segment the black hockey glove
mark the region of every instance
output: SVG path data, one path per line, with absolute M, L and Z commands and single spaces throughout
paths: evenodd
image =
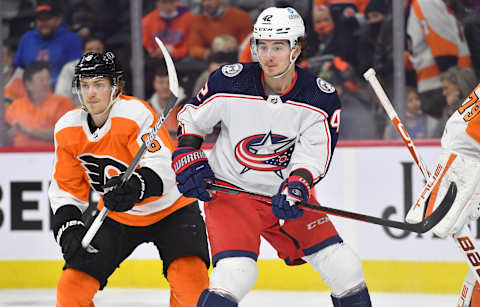
M 130 210 L 136 204 L 151 196 L 159 196 L 163 194 L 163 182 L 151 169 L 145 168 L 140 168 L 132 173 L 132 175 L 129 180 L 122 185 L 119 186 L 123 173 L 110 179 L 104 186 L 104 190 L 110 190 L 104 194 L 103 199 L 105 207 L 112 211 L 123 212 Z
M 55 239 L 61 247 L 63 258 L 68 262 L 72 260 L 76 256 L 84 257 L 87 253 L 81 246 L 81 241 L 86 232 L 86 228 L 81 218 L 82 215 L 79 209 L 73 205 L 66 205 L 59 208 L 53 217 L 53 230 Z

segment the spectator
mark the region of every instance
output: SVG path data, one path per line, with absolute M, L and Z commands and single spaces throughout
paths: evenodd
M 5 120 L 10 126 L 8 133 L 11 138 L 11 142 L 12 146 L 34 146 L 53 145 L 54 127 L 57 120 L 66 112 L 74 107 L 73 102 L 67 97 L 55 95 L 51 91 L 51 78 L 47 63 L 43 62 L 33 62 L 25 68 L 23 75 L 23 82 L 28 95 L 26 95 L 12 102 L 6 109 Z
M 192 94 L 196 95 L 198 92 L 204 85 L 208 79 L 210 73 L 222 65 L 229 63 L 233 63 L 237 61 L 238 53 L 238 44 L 235 38 L 231 35 L 223 34 L 225 35 L 220 35 L 215 38 L 212 43 L 212 53 L 207 60 L 209 66 L 197 78 L 193 87 Z
M 440 74 L 453 66 L 457 66 L 466 68 L 471 67 L 471 62 L 470 53 L 467 45 L 462 38 L 462 32 L 455 17 L 449 7 L 441 0 L 412 0 L 407 21 L 407 34 L 409 37 L 409 58 L 416 73 L 417 87 L 422 104 L 422 109 L 424 113 L 438 118 L 441 117 L 445 104 L 445 100 L 442 94 L 440 78 Z
M 190 55 L 198 59 L 207 60 L 209 55 L 212 53 L 211 49 L 211 45 L 215 37 L 222 34 L 229 34 L 235 37 L 238 42 L 242 42 L 246 36 L 250 33 L 253 26 L 249 15 L 244 11 L 233 7 L 227 6 L 222 2 L 225 0 L 202 0 L 203 12 L 194 17 L 191 31 L 188 38 L 189 50 Z
M 79 106 L 80 102 L 77 96 L 73 95 L 72 88 L 72 81 L 74 76 L 75 68 L 76 64 L 78 63 L 78 59 L 74 59 L 63 66 L 56 84 L 55 89 L 55 94 L 70 97 L 74 101 L 75 105 Z M 91 36 L 86 38 L 83 42 L 83 54 L 90 52 L 98 53 L 102 53 L 105 49 L 103 41 L 97 37 Z
M 318 72 L 317 75 L 321 78 L 332 84 L 335 88 L 342 104 L 342 118 L 339 133 L 339 140 L 374 139 L 378 138 L 375 121 L 372 110 L 353 95 L 351 90 L 348 87 L 348 83 L 343 77 L 340 71 L 333 65 L 325 65 L 322 71 Z
M 148 99 L 148 103 L 152 106 L 156 113 L 160 115 L 163 114 L 164 109 L 168 103 L 170 94 L 168 72 L 166 67 L 162 64 L 157 64 L 154 74 L 152 82 L 155 91 L 153 95 Z M 178 112 L 182 106 L 181 100 L 182 102 L 186 97 L 185 92 L 181 86 L 179 89 L 179 94 L 177 98 L 178 103 L 166 119 L 165 122 L 166 127 L 170 134 L 176 139 L 176 135 L 178 127 L 178 122 L 176 118 Z
M 313 46 L 311 46 L 309 54 L 307 58 L 329 54 L 332 54 L 338 56 L 351 65 L 355 65 L 357 56 L 356 41 L 352 31 L 346 31 L 335 24 L 328 6 L 320 5 L 313 8 L 312 18 L 314 33 L 312 40 Z
M 464 98 L 469 96 L 471 89 L 475 87 L 478 83 L 474 71 L 471 69 L 467 69 L 453 66 L 440 75 L 442 90 L 442 94 L 445 98 L 446 102 L 446 107 L 443 112 L 442 117 L 438 124 L 434 137 L 441 138 L 447 120 L 461 105 Z
M 371 0 L 367 6 L 365 11 L 366 23 L 360 27 L 358 43 L 358 64 L 357 69 L 358 73 L 362 74 L 371 67 L 373 66 L 373 63 L 375 51 L 378 44 L 378 38 L 384 23 L 386 15 L 390 16 L 389 7 L 390 9 L 390 1 L 384 0 Z M 391 23 L 391 17 L 386 21 Z M 391 31 L 390 34 L 390 44 L 391 42 Z
M 26 31 L 30 30 L 31 26 L 35 18 L 34 14 L 36 1 L 32 0 L 1 0 L 1 6 L 0 15 L 2 18 L 2 33 L 0 33 L 0 39 L 7 40 L 12 47 L 16 48 L 21 37 Z
M 222 65 L 236 62 L 236 55 L 233 53 L 221 52 L 220 50 L 219 52 L 215 52 L 210 55 L 208 61 L 209 64 L 208 69 L 203 72 L 197 79 L 194 86 L 193 90 L 193 94 L 196 95 L 203 87 L 207 81 L 210 74 L 217 69 Z
M 23 69 L 19 68 L 15 69 L 13 65 L 14 52 L 10 45 L 3 45 L 2 51 L 3 75 L 3 79 L 5 83 L 4 89 L 4 98 L 6 103 L 10 103 L 14 100 L 20 98 L 26 94 L 25 87 L 24 89 L 22 78 L 23 73 Z
M 156 37 L 160 38 L 165 45 L 173 59 L 178 60 L 188 56 L 188 51 L 187 38 L 190 31 L 190 27 L 192 22 L 193 16 L 187 7 L 176 0 L 156 0 L 156 9 L 145 16 L 142 21 L 143 43 L 144 47 L 152 58 L 163 58 L 163 54 L 153 39 Z
M 472 66 L 476 73 L 478 79 L 480 79 L 480 2 L 477 0 L 477 6 L 473 8 L 469 15 L 465 18 L 464 22 L 464 26 L 465 38 L 468 44 L 470 51 L 472 59 Z
M 406 92 L 406 101 L 405 118 L 403 121 L 404 125 L 409 136 L 414 139 L 419 139 L 426 138 L 428 134 L 428 122 L 427 117 L 421 110 L 421 103 L 419 95 L 415 88 L 411 87 L 407 87 Z M 393 124 L 390 124 L 385 127 L 384 139 L 401 139 Z
M 40 2 L 36 8 L 36 28 L 25 33 L 21 39 L 14 60 L 14 66 L 24 68 L 31 63 L 35 61 L 49 61 L 53 87 L 55 85 L 60 71 L 64 64 L 72 60 L 80 58 L 82 54 L 81 39 L 76 35 L 69 31 L 62 21 L 61 13 L 53 2 Z

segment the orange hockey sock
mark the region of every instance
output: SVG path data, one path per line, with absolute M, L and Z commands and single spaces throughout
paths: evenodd
M 169 266 L 167 272 L 168 279 L 171 291 L 170 302 L 170 307 L 195 307 L 202 291 L 208 288 L 209 284 L 208 272 L 204 261 L 198 257 L 194 256 L 186 256 L 174 260 Z
M 94 307 L 93 298 L 100 286 L 99 282 L 96 279 L 85 273 L 74 269 L 69 268 L 63 271 L 57 286 L 57 307 Z
M 478 282 L 478 280 L 475 284 L 471 300 L 470 307 L 480 307 L 480 286 Z

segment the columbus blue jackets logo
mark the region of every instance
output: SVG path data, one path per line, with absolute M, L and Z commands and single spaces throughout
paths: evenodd
M 322 91 L 328 94 L 335 92 L 335 88 L 329 83 L 321 78 L 317 78 L 317 84 Z
M 282 172 L 289 164 L 295 145 L 295 138 L 287 138 L 287 137 L 269 132 L 268 134 L 260 134 L 247 137 L 238 143 L 235 148 L 235 156 L 237 160 L 244 168 L 241 173 L 242 174 L 250 170 L 263 171 L 271 171 L 281 178 L 284 179 Z
M 221 70 L 224 75 L 228 77 L 233 77 L 238 75 L 243 69 L 243 65 L 239 63 L 235 63 L 235 64 L 224 65 Z
M 102 157 L 96 156 L 89 154 L 83 154 L 77 158 L 82 162 L 82 166 L 86 169 L 87 176 L 89 177 L 90 184 L 93 189 L 98 192 L 102 193 L 104 192 L 103 187 L 107 180 L 123 172 L 127 169 L 127 165 L 120 161 L 112 159 L 111 157 Z

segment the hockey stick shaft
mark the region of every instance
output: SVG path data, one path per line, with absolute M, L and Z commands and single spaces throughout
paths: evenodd
M 426 219 L 420 223 L 416 224 L 412 224 L 389 220 L 384 219 L 373 216 L 338 209 L 315 204 L 311 204 L 303 202 L 299 204 L 302 208 L 306 210 L 326 213 L 337 216 L 356 220 L 378 225 L 400 229 L 419 233 L 423 233 L 431 229 L 448 211 L 450 207 L 446 201 L 439 206 L 439 210 L 437 210 Z M 237 188 L 210 183 L 206 183 L 206 188 L 213 191 L 222 192 L 237 195 L 244 195 L 247 197 L 266 203 L 271 204 L 272 200 L 272 196 L 264 194 L 256 193 Z M 456 192 L 456 186 L 452 184 L 447 194 L 455 196 Z
M 168 116 L 177 103 L 179 85 L 175 68 L 173 61 L 163 43 L 158 38 L 154 38 L 162 51 L 166 64 L 168 73 L 169 81 L 170 94 L 168 102 L 162 114 L 155 124 L 126 170 L 123 174 L 120 181 L 120 185 L 123 185 L 131 176 L 145 152 L 149 147 L 156 137 L 160 129 Z M 109 210 L 105 207 L 103 207 L 94 220 L 83 238 L 81 242 L 83 248 L 87 248 L 108 214 Z
M 380 83 L 376 77 L 376 73 L 374 69 L 370 68 L 364 74 L 364 78 L 369 82 L 389 117 L 392 121 L 403 140 L 424 177 L 427 181 L 430 175 L 420 156 L 416 151 L 412 140 L 408 134 L 404 126 L 401 122 L 394 108 Z M 480 274 L 472 263 L 471 256 L 475 255 L 476 258 L 480 253 L 476 246 L 476 242 L 472 237 L 468 228 L 464 227 L 458 235 L 452 234 L 452 238 L 455 240 L 456 244 L 465 256 L 472 272 L 474 272 L 477 281 L 480 283 Z M 464 242 L 469 242 L 467 248 L 463 247 L 468 244 Z M 468 280 L 468 274 L 466 280 Z
M 374 69 L 370 68 L 364 73 L 364 77 L 370 84 L 372 88 L 376 94 L 380 102 L 390 119 L 393 123 L 396 129 L 410 152 L 414 160 L 425 178 L 427 179 L 430 175 L 422 160 L 416 150 L 414 144 L 407 131 L 405 127 L 400 120 L 394 108 L 385 92 L 383 88 L 376 77 L 376 73 Z

